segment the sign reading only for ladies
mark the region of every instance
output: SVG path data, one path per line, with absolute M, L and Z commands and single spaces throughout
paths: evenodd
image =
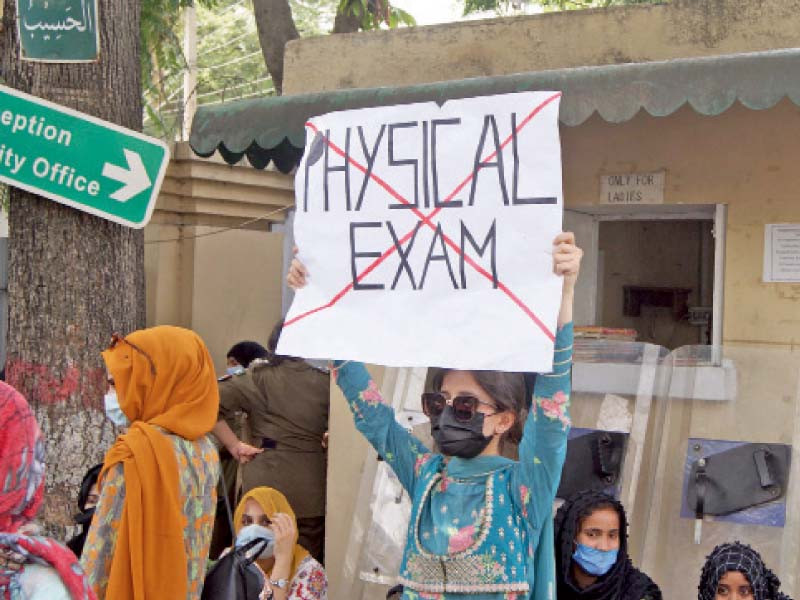
M 307 124 L 307 146 L 296 176 L 295 239 L 309 274 L 308 285 L 296 294 L 278 347 L 281 353 L 312 358 L 349 359 L 392 366 L 422 366 L 550 372 L 562 280 L 553 274 L 552 241 L 561 230 L 563 205 L 558 117 L 560 92 L 529 92 L 449 101 L 440 107 L 434 102 L 337 112 L 313 118 Z

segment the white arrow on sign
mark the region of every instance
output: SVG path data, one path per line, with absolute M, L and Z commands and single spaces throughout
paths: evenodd
M 120 202 L 126 202 L 151 186 L 151 181 L 148 175 L 140 155 L 136 152 L 124 148 L 124 152 L 128 166 L 128 169 L 123 168 L 106 162 L 103 167 L 102 175 L 108 178 L 124 184 L 120 189 L 110 195 L 111 198 Z

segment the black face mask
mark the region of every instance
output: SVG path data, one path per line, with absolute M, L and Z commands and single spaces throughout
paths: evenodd
M 438 418 L 431 419 L 431 434 L 441 452 L 446 455 L 464 458 L 473 458 L 482 452 L 488 445 L 492 438 L 483 435 L 484 414 L 477 412 L 469 422 L 460 422 L 455 419 L 451 405 L 446 407 Z

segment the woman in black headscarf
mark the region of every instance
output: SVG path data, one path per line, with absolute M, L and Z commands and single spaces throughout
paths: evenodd
M 718 545 L 708 557 L 702 571 L 698 592 L 698 600 L 726 600 L 734 598 L 753 600 L 792 600 L 780 591 L 780 580 L 764 563 L 759 553 L 747 545 L 737 542 Z
M 74 516 L 75 523 L 81 526 L 81 531 L 67 542 L 67 545 L 79 559 L 82 554 L 84 545 L 99 498 L 99 492 L 97 486 L 97 481 L 103 466 L 101 463 L 88 470 L 83 479 L 78 498 L 78 507 L 80 512 Z
M 576 494 L 559 508 L 555 520 L 555 537 L 557 596 L 558 600 L 661 600 L 662 596 L 658 586 L 646 575 L 633 567 L 627 553 L 627 519 L 623 506 L 611 496 L 600 492 L 584 491 Z

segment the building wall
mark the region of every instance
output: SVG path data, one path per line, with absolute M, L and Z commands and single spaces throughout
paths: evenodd
M 800 146 L 795 142 L 800 132 L 800 108 L 783 100 L 772 110 L 752 111 L 737 104 L 721 115 L 712 118 L 700 116 L 687 107 L 668 117 L 655 118 L 640 114 L 629 122 L 613 125 L 594 117 L 579 127 L 562 129 L 565 195 L 567 206 L 596 204 L 599 196 L 599 175 L 607 173 L 666 171 L 665 202 L 672 204 L 728 204 L 724 300 L 723 338 L 726 343 L 739 342 L 794 345 L 800 341 L 800 285 L 761 282 L 765 223 L 798 222 L 800 218 L 796 197 L 797 172 L 794 166 L 800 158 Z
M 219 230 L 206 226 L 180 226 L 152 224 L 147 227 L 145 252 L 148 325 L 172 324 L 194 329 L 206 342 L 218 373 L 225 373 L 225 352 L 235 343 L 247 338 L 265 345 L 274 324 L 281 317 L 283 234 L 252 230 L 232 230 L 205 237 L 191 237 Z M 154 241 L 180 237 L 182 233 L 184 240 L 159 243 Z
M 795 47 L 800 26 L 800 0 L 674 0 L 662 5 L 619 7 L 467 22 L 397 30 L 320 37 L 290 42 L 287 46 L 283 93 L 290 94 L 348 88 L 407 85 L 453 79 L 592 65 L 653 61 Z
M 255 231 L 239 230 L 195 240 L 194 305 L 192 315 L 192 328 L 200 334 L 208 345 L 219 371 L 224 371 L 225 353 L 234 343 L 246 339 L 255 340 L 265 346 L 272 328 L 281 315 L 282 262 L 283 254 L 283 234 Z M 198 233 L 208 229 L 197 227 Z
M 283 278 L 284 234 L 271 231 L 270 223 L 282 223 L 294 201 L 293 178 L 271 169 L 256 170 L 244 161 L 237 165 L 228 165 L 218 156 L 202 159 L 196 157 L 185 142 L 175 145 L 152 220 L 145 229 L 145 253 L 147 326 L 170 324 L 194 329 L 206 342 L 218 373 L 225 373 L 226 351 L 236 342 L 247 338 L 265 344 L 275 323 L 281 315 Z

